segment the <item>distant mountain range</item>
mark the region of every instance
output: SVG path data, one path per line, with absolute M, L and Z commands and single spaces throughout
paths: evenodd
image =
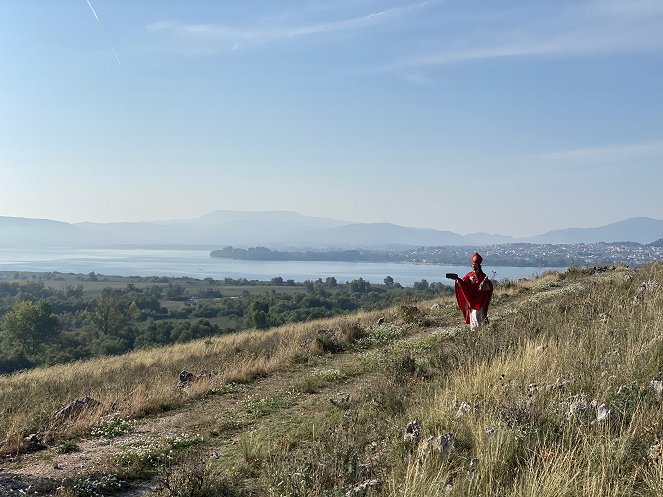
M 102 248 L 133 247 L 197 247 L 211 250 L 230 245 L 237 247 L 261 246 L 285 250 L 344 248 L 401 248 L 425 246 L 460 245 L 478 246 L 511 243 L 561 244 L 608 242 L 632 242 L 647 244 L 663 238 L 663 221 L 644 217 L 632 218 L 595 228 L 571 228 L 552 231 L 528 238 L 516 238 L 504 235 L 484 233 L 459 234 L 449 231 L 407 227 L 386 223 L 353 223 L 327 218 L 310 217 L 287 211 L 243 212 L 219 210 L 195 219 L 147 222 L 95 223 L 88 222 L 73 224 L 50 220 L 12 217 L 0 217 L 0 248 Z

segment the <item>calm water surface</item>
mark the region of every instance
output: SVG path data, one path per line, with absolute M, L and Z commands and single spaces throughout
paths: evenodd
M 360 263 L 313 261 L 247 261 L 210 258 L 208 251 L 190 250 L 152 250 L 142 249 L 82 250 L 31 250 L 0 249 L 0 271 L 57 271 L 65 273 L 88 273 L 92 271 L 100 274 L 126 276 L 188 276 L 198 278 L 211 277 L 215 279 L 232 278 L 244 278 L 265 281 L 277 276 L 299 282 L 310 279 L 334 277 L 340 282 L 346 282 L 360 277 L 373 283 L 382 283 L 386 276 L 391 276 L 396 281 L 406 286 L 423 279 L 432 282 L 437 281 L 451 283 L 443 277 L 448 272 L 464 274 L 470 270 L 469 260 L 467 266 L 449 266 L 407 263 Z M 495 271 L 497 279 L 515 279 L 540 274 L 551 268 L 525 267 L 492 267 L 484 264 L 483 270 L 491 277 Z

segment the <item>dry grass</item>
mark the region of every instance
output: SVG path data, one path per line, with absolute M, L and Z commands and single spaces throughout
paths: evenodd
M 427 436 L 450 431 L 458 437 L 460 448 L 447 460 L 429 452 L 408 459 L 405 464 L 394 466 L 389 482 L 389 495 L 433 496 L 444 490 L 446 495 L 492 495 L 537 496 L 662 495 L 661 457 L 652 456 L 663 433 L 663 410 L 660 397 L 649 385 L 663 370 L 663 316 L 659 313 L 663 303 L 663 266 L 655 266 L 639 272 L 632 283 L 618 277 L 609 281 L 594 280 L 581 295 L 571 298 L 561 298 L 546 308 L 535 305 L 521 307 L 519 313 L 500 322 L 498 329 L 487 330 L 472 343 L 464 343 L 467 349 L 458 369 L 432 393 L 428 390 L 412 403 L 408 417 L 421 419 Z M 598 408 L 602 403 L 610 407 L 610 414 L 604 421 L 598 421 Z M 500 333 L 500 346 L 486 352 L 495 338 L 487 333 Z M 471 406 L 466 414 L 456 414 L 462 401 Z M 588 405 L 578 403 L 575 412 L 571 406 L 585 398 Z
M 57 436 L 70 432 L 85 432 L 104 413 L 117 411 L 131 417 L 180 404 L 228 381 L 247 381 L 256 376 L 278 372 L 325 350 L 316 340 L 318 330 L 336 328 L 340 342 L 367 341 L 376 350 L 340 357 L 345 368 L 362 372 L 343 378 L 342 391 L 349 393 L 342 406 L 330 403 L 323 390 L 335 381 L 319 381 L 309 393 L 300 388 L 293 402 L 270 406 L 270 412 L 256 419 L 237 445 L 241 464 L 218 462 L 210 474 L 232 486 L 232 495 L 262 495 L 469 496 L 663 496 L 663 402 L 649 382 L 663 377 L 663 265 L 632 271 L 621 269 L 604 274 L 543 275 L 540 279 L 498 286 L 492 324 L 477 333 L 427 333 L 394 341 L 366 340 L 382 331 L 375 323 L 377 317 L 388 315 L 387 327 L 398 320 L 401 309 L 285 327 L 266 332 L 252 332 L 0 378 L 0 403 L 9 402 L 0 426 L 17 443 L 28 430 L 50 427 Z M 400 321 L 398 328 L 415 332 L 423 322 L 438 326 L 459 320 L 452 299 L 419 303 L 415 322 Z M 53 412 L 56 405 L 87 394 L 101 401 L 101 409 L 67 425 L 53 426 Z M 210 380 L 198 382 L 184 395 L 174 388 L 180 369 L 215 371 Z M 309 395 L 321 399 L 315 412 L 299 411 L 300 430 L 272 429 L 294 422 L 286 411 Z M 403 430 L 409 419 L 421 421 L 422 433 L 417 443 L 403 441 Z M 455 446 L 445 455 L 439 451 L 438 436 L 452 432 Z M 600 404 L 611 408 L 605 421 L 596 421 Z
M 274 372 L 290 364 L 298 357 L 315 352 L 310 350 L 318 329 L 335 327 L 351 330 L 358 325 L 369 326 L 380 316 L 388 315 L 390 311 L 382 311 L 285 326 L 267 331 L 250 331 L 200 340 L 184 344 L 133 352 L 123 355 L 30 370 L 0 377 L 0 440 L 4 439 L 0 447 L 5 452 L 19 450 L 23 437 L 30 433 L 41 433 L 49 440 L 88 432 L 103 414 L 116 413 L 132 418 L 173 408 L 229 382 L 245 382 Z M 69 420 L 58 420 L 54 415 L 58 408 L 85 395 L 98 401 L 101 405 Z M 184 392 L 176 388 L 179 373 L 183 370 L 212 373 L 211 377 L 195 382 Z

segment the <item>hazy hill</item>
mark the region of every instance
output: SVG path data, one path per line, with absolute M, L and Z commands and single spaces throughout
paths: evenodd
M 663 221 L 647 218 L 632 218 L 596 228 L 571 228 L 553 231 L 526 239 L 517 239 L 506 235 L 483 233 L 459 234 L 449 231 L 401 226 L 389 223 L 349 223 L 341 220 L 307 216 L 285 211 L 263 212 L 240 212 L 219 210 L 194 219 L 143 222 L 98 223 L 87 222 L 75 224 L 39 219 L 0 217 L 0 247 L 38 247 L 101 248 L 121 245 L 128 246 L 158 245 L 163 246 L 195 246 L 216 249 L 228 245 L 237 247 L 262 246 L 278 249 L 297 248 L 368 248 L 461 245 L 485 245 L 524 242 L 543 244 L 614 242 L 626 241 L 648 243 L 663 238 Z
M 533 243 L 543 243 L 566 244 L 628 241 L 646 244 L 663 237 L 663 221 L 645 217 L 631 218 L 595 228 L 571 228 L 552 231 L 524 240 Z
M 187 220 L 123 223 L 81 223 L 77 225 L 91 233 L 91 239 L 95 239 L 98 234 L 106 235 L 111 233 L 120 244 L 134 244 L 145 245 L 149 244 L 170 245 L 208 245 L 216 247 L 223 245 L 250 246 L 254 245 L 287 246 L 292 244 L 293 239 L 301 239 L 302 232 L 332 228 L 348 223 L 338 220 L 305 216 L 292 212 L 283 211 L 265 212 L 247 212 L 218 210 L 198 218 Z
M 349 224 L 349 222 L 328 218 L 306 216 L 290 211 L 239 211 L 217 210 L 197 218 L 191 219 L 190 222 L 212 225 L 216 225 L 228 223 L 245 222 L 275 223 L 299 229 L 312 228 L 334 227 Z
M 0 247 L 49 247 L 54 248 L 78 246 L 84 246 L 90 243 L 89 233 L 83 228 L 68 223 L 44 219 L 37 219 L 17 217 L 8 217 L 2 216 L 0 220 Z M 94 243 L 101 243 L 108 244 L 113 242 L 113 237 L 106 234 L 100 233 Z
M 449 231 L 441 231 L 430 229 L 410 228 L 388 223 L 357 223 L 301 234 L 309 240 L 301 239 L 300 243 L 313 240 L 322 245 L 339 246 L 361 246 L 365 247 L 398 244 L 419 246 L 424 245 L 456 245 L 465 243 L 465 237 Z

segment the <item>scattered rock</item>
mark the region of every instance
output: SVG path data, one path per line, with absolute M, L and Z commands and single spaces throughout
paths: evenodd
M 595 266 L 590 270 L 590 274 L 594 274 L 606 272 L 610 270 L 614 270 L 615 269 L 614 267 L 602 266 Z
M 582 420 L 586 417 L 588 410 L 596 405 L 596 401 L 590 401 L 586 394 L 581 393 L 567 399 L 566 402 L 568 404 L 567 417 L 569 420 L 573 419 Z
M 381 483 L 378 479 L 371 479 L 365 481 L 349 490 L 345 494 L 346 497 L 361 497 L 366 495 L 371 488 L 376 487 Z
M 438 439 L 439 444 L 439 448 L 441 455 L 446 456 L 456 449 L 457 445 L 457 439 L 453 433 L 448 432 L 441 435 Z
M 85 411 L 98 407 L 100 403 L 94 399 L 88 396 L 86 396 L 75 400 L 56 411 L 55 418 L 61 421 L 78 416 Z
M 519 388 L 520 388 L 522 384 L 521 380 L 514 379 L 504 382 L 500 383 L 504 389 Z
M 651 380 L 649 384 L 649 388 L 653 390 L 659 397 L 663 396 L 663 381 L 654 379 L 655 380 Z
M 470 472 L 471 472 L 475 471 L 478 465 L 479 460 L 475 457 L 472 457 L 469 461 L 469 466 L 468 468 Z
M 337 394 L 336 398 L 329 398 L 329 401 L 334 405 L 342 409 L 347 409 L 348 405 L 349 405 L 350 395 L 342 392 Z
M 420 421 L 414 420 L 408 423 L 405 429 L 404 442 L 408 443 L 412 443 L 416 442 L 420 439 L 422 427 Z
M 566 385 L 570 383 L 570 380 L 564 379 L 563 377 L 559 377 L 554 384 L 550 384 L 546 385 L 545 390 L 547 392 L 553 391 L 556 390 L 562 390 L 564 389 Z
M 611 411 L 608 405 L 604 403 L 599 406 L 597 410 L 597 417 L 594 423 L 599 423 L 609 419 L 611 412 Z
M 49 448 L 43 442 L 41 435 L 34 433 L 24 437 L 22 450 L 25 452 L 35 452 Z
M 184 370 L 180 372 L 179 377 L 179 381 L 177 385 L 178 390 L 179 389 L 184 389 L 188 387 L 193 382 L 194 378 L 194 374 L 188 371 Z
M 642 282 L 636 290 L 636 295 L 634 295 L 632 302 L 633 305 L 636 306 L 640 305 L 644 300 L 645 294 L 652 293 L 656 290 L 658 286 L 658 281 L 650 279 L 646 281 Z
M 455 415 L 455 419 L 458 419 L 462 417 L 472 410 L 472 405 L 466 402 L 461 402 L 461 403 Z

